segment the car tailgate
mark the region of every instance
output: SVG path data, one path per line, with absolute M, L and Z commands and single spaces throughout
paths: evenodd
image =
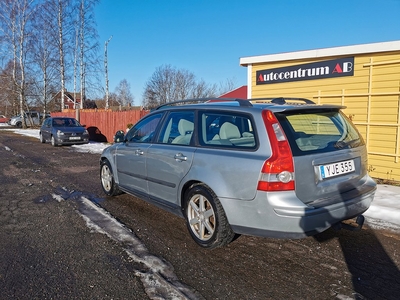
M 316 155 L 299 156 L 294 158 L 295 164 L 295 189 L 297 197 L 305 203 L 317 207 L 323 206 L 347 200 L 346 198 L 350 190 L 358 189 L 358 193 L 361 194 L 368 192 L 375 187 L 365 185 L 368 179 L 366 167 L 367 165 L 367 154 L 364 146 L 356 149 L 345 149 L 332 153 L 323 153 Z

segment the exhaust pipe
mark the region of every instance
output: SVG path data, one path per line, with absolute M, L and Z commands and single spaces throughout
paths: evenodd
M 356 218 L 355 222 L 351 222 L 351 223 L 347 220 L 337 223 L 334 225 L 332 227 L 337 230 L 344 229 L 352 231 L 357 231 L 361 230 L 364 223 L 365 219 L 363 215 L 358 215 Z

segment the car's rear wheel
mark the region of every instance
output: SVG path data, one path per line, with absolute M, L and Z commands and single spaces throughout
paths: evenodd
M 41 143 L 45 143 L 45 140 L 41 132 L 39 135 L 39 138 Z
M 102 188 L 105 194 L 111 196 L 115 196 L 122 193 L 120 191 L 117 183 L 115 182 L 112 169 L 110 164 L 108 160 L 104 160 L 101 162 L 100 169 L 100 176 Z
M 213 191 L 203 184 L 193 184 L 185 195 L 185 207 L 184 209 L 187 226 L 192 237 L 196 242 L 196 243 L 205 248 L 214 248 L 223 246 L 231 242 L 235 236 L 229 224 L 221 203 Z
M 55 147 L 58 146 L 57 142 L 54 136 L 51 136 L 51 145 Z

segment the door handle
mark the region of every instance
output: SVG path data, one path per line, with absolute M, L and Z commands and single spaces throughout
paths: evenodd
M 185 161 L 187 160 L 187 156 L 186 156 L 181 153 L 178 153 L 174 155 L 174 159 L 177 161 Z
M 136 151 L 135 149 L 135 154 L 138 155 L 143 155 L 144 153 L 141 149 L 137 149 Z

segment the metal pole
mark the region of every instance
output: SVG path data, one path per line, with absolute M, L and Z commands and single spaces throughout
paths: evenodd
M 104 57 L 105 72 L 106 90 L 106 106 L 105 104 L 106 111 L 109 107 L 109 88 L 108 71 L 108 64 L 107 49 L 108 43 L 111 41 L 112 37 L 112 35 L 105 43 L 105 59 Z

